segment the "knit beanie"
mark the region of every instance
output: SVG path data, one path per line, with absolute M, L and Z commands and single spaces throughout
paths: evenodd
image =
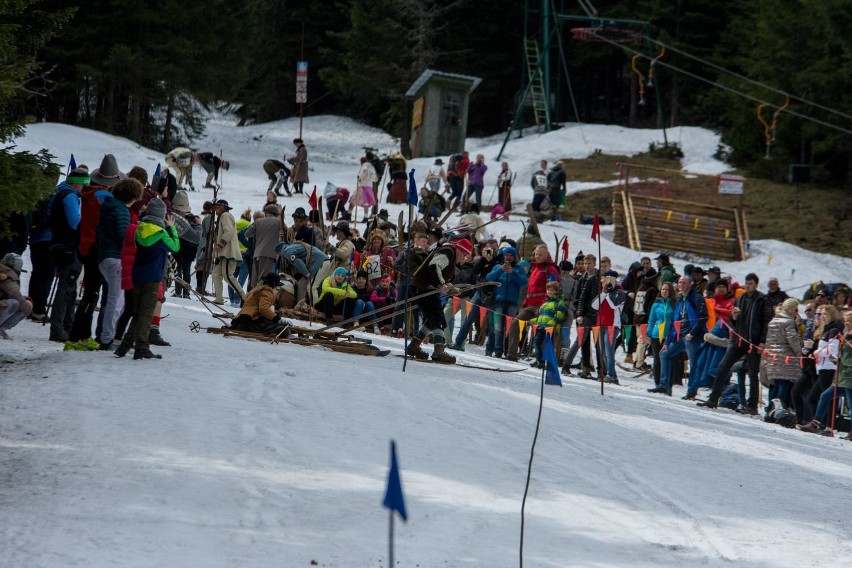
M 167 209 L 165 204 L 160 198 L 155 198 L 148 202 L 144 215 L 149 216 L 154 216 L 163 219 L 165 218 Z
M 69 173 L 66 179 L 66 183 L 71 184 L 90 185 L 90 175 L 87 169 L 78 167 Z
M 339 267 L 338 268 L 334 270 L 333 275 L 336 276 L 344 276 L 344 277 L 348 275 L 348 271 L 345 268 Z

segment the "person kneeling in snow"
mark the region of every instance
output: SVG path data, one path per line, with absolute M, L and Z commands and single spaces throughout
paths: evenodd
M 20 276 L 23 266 L 23 262 L 20 255 L 13 253 L 7 253 L 0 262 L 0 339 L 9 339 L 6 332 L 28 316 L 32 311 L 33 306 L 31 300 L 20 293 Z
M 275 272 L 269 272 L 261 278 L 260 283 L 249 292 L 243 306 L 237 315 L 232 321 L 231 328 L 236 330 L 288 337 L 290 324 L 282 319 L 276 312 L 279 303 L 280 289 L 284 285 L 279 274 Z

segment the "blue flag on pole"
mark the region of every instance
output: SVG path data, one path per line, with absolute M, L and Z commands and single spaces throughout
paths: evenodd
M 395 442 L 391 440 L 391 461 L 390 470 L 388 476 L 386 492 L 384 497 L 383 506 L 393 511 L 397 511 L 403 520 L 407 522 L 407 514 L 401 484 L 401 480 L 398 466 L 395 446 Z
M 161 177 L 161 166 L 158 162 L 154 175 L 154 177 Z
M 418 201 L 417 185 L 414 176 L 415 169 L 411 169 L 408 175 L 409 182 L 407 200 L 407 204 L 417 206 Z
M 72 153 L 71 155 L 68 167 L 69 168 L 69 172 L 74 170 L 78 167 L 77 166 L 74 155 Z
M 560 369 L 556 357 L 554 346 L 549 333 L 545 338 L 542 350 L 543 358 L 546 364 L 545 384 L 562 386 L 560 374 Z

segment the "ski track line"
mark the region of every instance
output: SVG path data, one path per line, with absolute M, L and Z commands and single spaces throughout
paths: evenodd
M 617 460 L 590 444 L 561 432 L 557 431 L 554 436 L 566 445 L 587 455 L 594 454 L 598 463 L 606 466 L 607 471 L 618 474 L 625 483 L 619 484 L 620 488 L 628 488 L 635 496 L 637 500 L 646 502 L 650 510 L 659 509 L 660 505 L 665 509 L 681 518 L 687 518 L 692 531 L 679 531 L 682 537 L 686 538 L 695 551 L 705 553 L 699 543 L 707 544 L 721 561 L 729 562 L 737 555 L 725 544 L 725 537 L 718 522 L 708 519 L 701 521 L 687 508 L 679 504 L 667 493 L 658 489 L 655 483 L 649 481 L 624 461 Z M 655 547 L 661 547 L 677 552 L 681 547 L 650 540 L 643 534 L 628 528 L 636 537 Z M 605 483 L 596 483 L 602 491 L 613 488 Z M 703 523 L 711 522 L 714 528 L 709 531 Z M 695 538 L 695 534 L 704 535 L 703 539 Z M 616 523 L 620 519 L 610 519 Z

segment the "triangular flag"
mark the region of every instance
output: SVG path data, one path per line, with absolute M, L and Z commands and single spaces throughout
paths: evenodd
M 599 331 L 599 327 L 598 326 L 593 326 L 592 328 L 593 336 L 596 346 L 598 342 Z
M 569 248 L 569 243 L 568 238 L 566 235 L 563 239 L 562 244 L 562 261 L 566 261 L 568 260 Z
M 665 322 L 658 324 L 658 336 L 660 340 L 661 343 L 665 343 Z
M 523 331 L 526 324 L 526 320 L 519 320 L 519 339 L 523 337 Z M 509 318 L 509 329 L 511 326 L 511 318 Z
M 415 170 L 411 169 L 408 175 L 409 184 L 408 188 L 407 199 L 408 204 L 416 206 L 418 202 L 417 185 L 414 176 Z
M 675 321 L 674 322 L 674 326 L 676 333 L 676 340 L 680 341 L 681 328 L 682 322 L 681 320 L 677 320 Z
M 461 300 L 458 296 L 454 296 L 453 299 L 453 314 L 457 313 L 459 310 L 461 302 Z
M 392 439 L 391 444 L 391 462 L 387 482 L 386 492 L 383 503 L 384 507 L 399 513 L 403 521 L 407 521 L 407 513 L 405 505 L 395 447 L 395 443 Z
M 68 169 L 69 167 L 69 172 L 75 170 L 77 167 L 76 161 L 74 156 L 72 152 L 69 162 Z
M 600 233 L 599 221 L 599 217 L 597 213 L 595 213 L 593 227 L 591 237 L 593 240 L 597 241 L 598 238 Z
M 554 331 L 554 327 L 552 326 L 548 327 L 545 327 L 545 331 L 547 336 L 552 336 L 552 335 Z
M 648 325 L 647 324 L 643 324 L 639 326 L 639 330 L 640 336 L 644 344 L 647 340 L 647 329 Z
M 629 344 L 632 334 L 632 328 L 634 327 L 629 325 L 624 327 L 624 339 L 625 343 Z
M 614 343 L 615 330 L 615 326 L 607 326 L 608 333 L 611 345 L 613 343 Z
M 578 345 L 583 345 L 586 328 L 582 326 L 578 326 L 577 328 L 578 338 Z
M 532 323 L 534 324 L 530 324 L 531 328 L 532 335 L 534 336 L 537 334 L 538 324 Z
M 311 195 L 308 200 L 308 204 L 309 204 L 312 210 L 317 210 L 318 206 L 318 203 L 316 191 L 316 187 L 315 186 Z
M 551 337 L 549 335 L 545 337 L 542 349 L 542 357 L 546 364 L 545 379 L 545 384 L 562 386 L 559 367 Z
M 487 309 L 483 307 L 480 307 L 479 322 L 480 328 L 483 328 L 485 324 L 485 319 L 488 313 Z
M 157 178 L 161 177 L 161 164 L 158 163 L 154 174 L 154 177 L 158 177 Z

